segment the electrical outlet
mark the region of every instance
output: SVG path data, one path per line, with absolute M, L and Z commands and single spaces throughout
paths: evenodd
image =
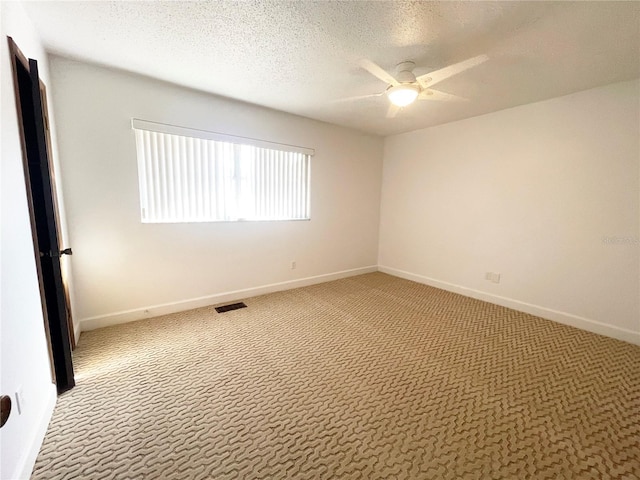
M 291 270 L 296 269 L 296 261 L 292 261 L 291 263 L 291 267 L 289 268 L 293 269 Z
M 500 273 L 490 272 L 486 272 L 485 277 L 485 279 L 493 282 L 494 283 L 500 283 Z
M 25 399 L 24 395 L 23 388 L 20 384 L 16 390 L 15 394 L 16 406 L 18 414 L 19 415 L 21 415 L 24 410 L 25 404 Z

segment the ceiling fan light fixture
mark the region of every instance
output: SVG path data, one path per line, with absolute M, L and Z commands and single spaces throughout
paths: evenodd
M 409 105 L 414 102 L 417 98 L 419 93 L 419 87 L 415 85 L 400 84 L 395 86 L 390 87 L 387 91 L 387 95 L 391 103 L 399 107 L 404 107 Z

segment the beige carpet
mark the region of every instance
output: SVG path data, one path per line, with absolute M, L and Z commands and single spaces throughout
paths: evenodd
M 219 315 L 211 307 L 85 333 L 76 352 L 77 387 L 60 398 L 33 475 L 34 479 L 640 479 L 640 347 L 570 328 L 552 322 L 379 273 L 375 273 L 329 283 L 248 299 L 248 308 Z

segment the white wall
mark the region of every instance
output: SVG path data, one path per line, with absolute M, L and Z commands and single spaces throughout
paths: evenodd
M 284 288 L 312 281 L 331 279 L 336 272 L 358 273 L 376 269 L 382 161 L 382 140 L 339 127 L 202 93 L 147 78 L 52 56 L 53 102 L 57 114 L 63 183 L 70 231 L 77 302 L 76 315 L 83 320 L 83 329 L 142 317 L 146 308 L 154 315 L 270 290 L 258 287 Z M 131 117 L 313 148 L 311 187 L 311 221 L 180 224 L 141 224 L 139 209 L 135 140 L 130 124 Z M 250 292 L 224 295 L 228 292 L 259 288 Z M 298 268 L 290 270 L 290 262 L 295 260 Z
M 639 170 L 640 150 L 640 83 L 632 80 L 436 127 L 385 138 L 379 261 L 382 270 L 640 344 Z M 485 272 L 497 272 L 502 275 L 499 285 L 484 280 Z M 603 242 L 604 237 L 624 238 L 616 244 Z
M 1 62 L 0 73 L 1 111 L 1 125 L 0 211 L 1 219 L 0 246 L 0 392 L 11 396 L 14 403 L 16 390 L 22 385 L 25 402 L 22 414 L 18 415 L 15 405 L 6 425 L 0 431 L 0 479 L 28 478 L 34 463 L 55 404 L 56 391 L 51 379 L 49 359 L 46 341 L 27 202 L 26 191 L 9 52 L 6 37 L 11 35 L 25 56 L 38 59 L 40 75 L 48 86 L 48 73 L 47 60 L 37 35 L 19 3 L 0 2 L 2 22 L 0 40 Z

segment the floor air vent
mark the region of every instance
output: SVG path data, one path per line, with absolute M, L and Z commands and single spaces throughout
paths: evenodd
M 241 302 L 237 303 L 235 303 L 218 307 L 215 307 L 215 309 L 218 313 L 222 313 L 242 308 L 246 308 L 247 306 L 245 303 Z

